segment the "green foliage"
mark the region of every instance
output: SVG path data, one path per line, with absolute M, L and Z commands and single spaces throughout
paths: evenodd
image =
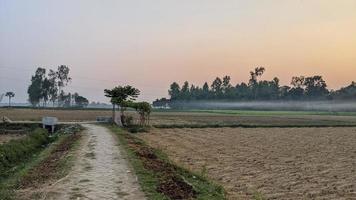
M 125 101 L 132 101 L 136 99 L 140 93 L 141 92 L 137 89 L 129 85 L 125 86 L 117 86 L 114 88 L 110 90 L 109 89 L 105 89 L 104 92 L 106 97 L 110 98 L 111 103 L 125 107 Z
M 124 115 L 124 111 L 128 108 L 134 108 L 140 115 L 140 125 L 144 125 L 148 124 L 149 118 L 149 116 L 151 112 L 151 107 L 149 103 L 145 102 L 133 102 L 138 96 L 141 92 L 139 90 L 131 86 L 127 85 L 128 86 L 118 86 L 112 89 L 111 90 L 107 89 L 104 90 L 105 94 L 105 96 L 111 98 L 111 103 L 114 105 L 119 105 L 121 110 L 122 118 L 121 120 L 123 125 L 127 125 L 126 121 L 124 121 L 128 118 Z M 114 113 L 115 106 L 113 106 L 113 111 Z
M 250 72 L 250 78 L 248 83 L 240 83 L 233 86 L 230 81 L 231 80 L 230 76 L 225 76 L 221 78 L 217 77 L 212 82 L 210 88 L 206 81 L 202 87 L 191 85 L 186 81 L 185 81 L 181 88 L 179 84 L 175 82 L 172 83 L 168 92 L 170 96 L 170 99 L 158 99 L 152 103 L 156 106 L 164 106 L 168 104 L 170 107 L 175 108 L 179 107 L 179 105 L 188 101 L 205 100 L 218 100 L 249 101 L 254 100 L 258 101 L 275 100 L 328 100 L 332 99 L 347 100 L 356 99 L 356 83 L 353 82 L 348 86 L 336 91 L 328 91 L 326 82 L 323 77 L 318 75 L 307 77 L 301 76 L 293 77 L 290 86 L 284 85 L 280 85 L 279 78 L 276 77 L 271 80 L 258 80 L 265 72 L 265 67 L 258 67 Z
M 4 177 L 8 175 L 13 167 L 17 164 L 29 158 L 40 149 L 51 141 L 48 135 L 46 130 L 42 129 L 36 129 L 26 137 L 21 139 L 9 141 L 10 142 L 0 145 L 0 177 Z

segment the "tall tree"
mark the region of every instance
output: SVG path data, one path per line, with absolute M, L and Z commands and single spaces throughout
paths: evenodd
M 209 90 L 209 86 L 207 82 L 205 82 L 202 88 L 202 97 L 200 98 L 205 99 L 209 99 L 210 98 L 209 95 L 210 91 Z
M 42 97 L 43 93 L 42 91 L 43 85 L 44 80 L 46 76 L 46 69 L 42 68 L 37 68 L 37 69 L 34 76 L 32 76 L 30 85 L 27 92 L 28 92 L 29 98 L 30 103 L 34 106 L 37 106 L 39 103 Z
M 189 100 L 190 98 L 190 89 L 188 81 L 185 81 L 182 86 L 182 88 L 180 94 L 181 98 L 185 100 Z
M 215 77 L 217 78 L 212 82 L 211 89 L 213 93 L 215 98 L 218 98 L 222 96 L 222 81 L 219 77 Z
M 258 77 L 262 76 L 265 71 L 265 68 L 263 67 L 258 67 L 254 69 L 255 70 L 250 72 L 250 76 L 249 85 L 252 91 L 254 98 L 255 99 L 257 99 L 258 91 L 257 92 L 258 88 Z
M 178 100 L 180 97 L 180 87 L 178 83 L 174 82 L 170 85 L 170 88 L 168 92 L 172 100 Z
M 5 96 L 8 97 L 9 101 L 9 107 L 11 107 L 11 100 L 14 96 L 15 98 L 15 93 L 11 91 L 7 92 L 6 92 Z
M 55 71 L 51 70 L 50 70 L 48 74 L 49 88 L 49 99 L 52 103 L 53 108 L 55 105 L 55 103 L 58 97 L 58 92 L 57 73 Z
M 305 78 L 305 80 L 304 84 L 306 88 L 306 95 L 309 97 L 313 98 L 317 98 L 319 99 L 324 97 L 330 92 L 327 90 L 327 86 L 326 83 L 323 79 L 322 76 L 311 76 L 313 77 L 309 77 Z
M 58 92 L 60 93 L 62 92 L 62 88 L 68 85 L 68 84 L 71 80 L 71 77 L 69 76 L 70 68 L 65 65 L 60 65 L 59 67 L 58 65 L 57 72 L 56 72 L 58 83 L 57 81 L 58 88 Z

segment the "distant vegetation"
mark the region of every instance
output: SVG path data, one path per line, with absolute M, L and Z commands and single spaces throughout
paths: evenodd
M 250 78 L 248 83 L 242 83 L 234 85 L 230 82 L 230 76 L 225 76 L 221 78 L 218 77 L 209 85 L 206 81 L 202 87 L 191 85 L 186 80 L 182 86 L 175 82 L 170 85 L 169 93 L 170 99 L 162 98 L 153 102 L 153 106 L 164 106 L 168 104 L 174 105 L 174 102 L 205 100 L 244 101 L 260 101 L 283 100 L 305 101 L 306 100 L 356 100 L 356 84 L 354 81 L 348 86 L 335 91 L 331 90 L 328 90 L 327 85 L 322 76 L 317 75 L 308 77 L 301 76 L 292 78 L 290 86 L 280 85 L 279 78 L 276 77 L 269 81 L 267 80 L 258 80 L 265 73 L 265 68 L 261 67 L 256 68 L 250 72 Z
M 56 104 L 59 107 L 81 107 L 79 108 L 87 107 L 89 103 L 88 99 L 82 96 L 77 93 L 72 94 L 70 93 L 65 93 L 63 89 L 69 84 L 72 79 L 69 75 L 70 70 L 66 65 L 58 66 L 57 71 L 49 70 L 48 75 L 46 73 L 46 68 L 38 68 L 35 73 L 32 77 L 30 86 L 28 88 L 29 102 L 35 107 L 41 106 L 46 107 L 49 102 L 52 102 L 52 106 L 55 107 Z
M 8 92 L 6 92 L 5 96 L 8 97 L 9 107 L 11 107 L 11 100 L 14 96 L 15 98 L 15 93 L 10 91 Z

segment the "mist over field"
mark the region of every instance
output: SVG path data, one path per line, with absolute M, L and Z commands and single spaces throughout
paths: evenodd
M 341 112 L 356 111 L 356 101 L 265 101 L 243 102 L 233 102 L 211 101 L 196 101 L 194 102 L 176 102 L 171 106 L 178 107 L 184 109 L 230 109 L 253 110 L 279 110 L 302 111 L 320 111 Z

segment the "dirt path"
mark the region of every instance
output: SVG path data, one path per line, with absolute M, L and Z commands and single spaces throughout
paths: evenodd
M 143 192 L 141 192 L 136 176 L 132 172 L 125 158 L 125 154 L 120 151 L 116 137 L 106 128 L 95 125 L 90 125 L 88 124 L 83 126 L 87 128 L 87 133 L 82 142 L 81 147 L 78 153 L 78 158 L 77 162 L 68 176 L 61 180 L 50 188 L 45 199 L 125 199 L 138 200 L 145 199 Z

